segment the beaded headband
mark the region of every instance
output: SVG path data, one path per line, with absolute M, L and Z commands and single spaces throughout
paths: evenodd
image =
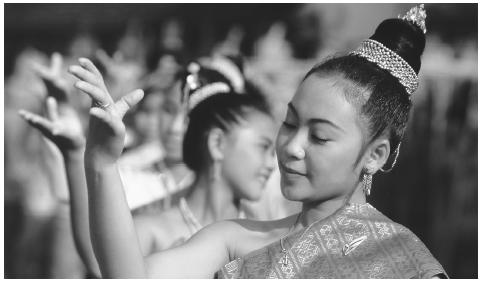
M 198 63 L 193 62 L 189 64 L 187 69 L 190 74 L 186 77 L 186 86 L 184 90 L 184 97 L 183 102 L 184 100 L 189 111 L 190 111 L 198 104 L 202 101 L 211 96 L 218 93 L 229 93 L 231 89 L 227 83 L 221 82 L 216 82 L 201 86 L 201 83 L 199 82 L 198 73 L 201 67 Z M 190 95 L 190 91 L 193 91 Z
M 226 83 L 222 82 L 216 82 L 214 83 L 208 84 L 198 89 L 191 94 L 189 98 L 189 110 L 191 110 L 198 104 L 202 101 L 211 96 L 215 94 L 222 93 L 228 93 L 230 92 L 230 88 Z
M 244 82 L 244 78 L 242 73 L 236 65 L 230 60 L 223 56 L 215 56 L 211 58 L 203 58 L 199 61 L 203 66 L 216 71 L 220 73 L 226 77 L 232 85 L 235 92 L 240 93 L 244 92 L 245 85 Z
M 366 58 L 370 62 L 376 63 L 379 67 L 389 71 L 392 75 L 396 77 L 405 88 L 410 96 L 418 88 L 418 78 L 416 73 L 413 69 L 404 59 L 381 43 L 371 39 L 365 39 L 356 50 L 350 53 Z
M 409 95 L 413 94 L 418 87 L 418 78 L 417 74 L 409 64 L 401 57 L 396 53 L 379 42 L 371 39 L 365 39 L 358 48 L 350 53 L 366 58 L 370 62 L 376 63 L 379 67 L 389 71 L 394 76 L 395 76 L 404 87 Z M 410 21 L 419 26 L 424 33 L 426 32 L 425 23 L 426 14 L 423 3 L 419 6 L 411 8 L 404 17 L 398 17 L 406 21 Z

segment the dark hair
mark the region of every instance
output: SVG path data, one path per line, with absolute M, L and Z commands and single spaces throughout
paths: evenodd
M 386 70 L 358 55 L 347 55 L 330 59 L 313 67 L 307 74 L 304 79 L 314 74 L 319 76 L 332 75 L 339 76 L 344 79 L 343 88 L 347 100 L 358 106 L 359 113 L 368 124 L 367 139 L 368 143 L 387 133 L 390 143 L 390 155 L 394 153 L 403 136 L 408 119 L 411 103 L 409 95 L 404 87 L 398 80 Z M 399 19 L 389 19 L 382 22 L 370 38 L 381 43 L 399 55 L 418 73 L 420 69 L 422 55 L 425 45 L 425 36 L 420 28 L 411 22 Z
M 208 167 L 211 158 L 207 149 L 207 140 L 210 130 L 214 128 L 218 128 L 226 132 L 246 118 L 251 112 L 256 111 L 270 115 L 270 109 L 264 97 L 253 87 L 249 87 L 248 83 L 245 81 L 247 85 L 245 93 L 236 93 L 232 84 L 228 78 L 222 73 L 217 70 L 213 70 L 201 64 L 197 76 L 200 87 L 195 90 L 190 90 L 189 96 L 198 89 L 215 82 L 222 82 L 227 84 L 231 91 L 227 93 L 216 93 L 198 103 L 189 113 L 189 123 L 183 139 L 183 158 L 186 165 L 195 172 L 199 172 Z M 225 57 L 232 61 L 242 73 L 242 64 L 239 58 Z M 183 90 L 187 82 L 183 80 L 181 86 Z M 189 74 L 185 71 L 184 78 Z
M 183 141 L 183 158 L 186 165 L 195 172 L 199 172 L 208 167 L 211 158 L 207 150 L 207 140 L 210 130 L 214 128 L 219 128 L 228 133 L 233 126 L 238 124 L 254 111 L 257 111 L 269 115 L 269 109 L 263 97 L 253 94 L 240 94 L 232 92 L 230 93 L 224 93 L 216 94 L 200 102 L 189 114 L 189 123 Z

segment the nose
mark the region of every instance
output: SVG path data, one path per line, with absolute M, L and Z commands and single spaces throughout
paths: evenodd
M 301 160 L 305 158 L 305 148 L 307 132 L 302 128 L 299 129 L 299 130 L 288 138 L 284 146 L 284 151 L 287 155 L 289 157 L 297 160 Z

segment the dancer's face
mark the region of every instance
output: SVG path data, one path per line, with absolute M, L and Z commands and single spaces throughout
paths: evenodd
M 182 161 L 182 145 L 184 133 L 186 128 L 185 113 L 184 113 L 180 103 L 181 99 L 180 82 L 177 82 L 166 95 L 161 110 L 161 131 L 160 129 L 162 143 L 165 149 L 165 158 L 174 161 Z
M 226 142 L 223 151 L 224 156 L 221 162 L 221 174 L 225 181 L 234 191 L 235 195 L 239 198 L 251 200 L 258 200 L 261 196 L 262 191 L 275 166 L 274 145 L 277 127 L 272 117 L 258 111 L 253 110 L 246 118 L 236 125 L 226 134 L 225 138 Z
M 312 75 L 301 84 L 289 105 L 285 119 L 278 135 L 276 147 L 281 175 L 281 181 L 282 193 L 287 199 L 308 202 L 320 202 L 335 199 L 342 199 L 354 190 L 359 181 L 361 169 L 360 162 L 357 162 L 363 143 L 363 129 L 354 106 L 346 100 L 342 89 L 335 85 L 340 78 L 334 77 L 322 78 Z
M 155 140 L 159 138 L 161 129 L 160 124 L 161 120 L 160 111 L 163 101 L 163 94 L 159 92 L 154 92 L 145 97 L 143 102 L 141 106 L 138 110 L 134 117 L 135 128 L 136 128 L 142 140 L 146 142 Z

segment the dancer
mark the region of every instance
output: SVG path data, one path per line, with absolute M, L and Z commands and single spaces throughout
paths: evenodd
M 286 198 L 303 202 L 301 213 L 276 221 L 233 220 L 217 222 L 202 229 L 182 245 L 144 258 L 140 251 L 131 217 L 122 194 L 122 185 L 115 165 L 122 149 L 122 139 L 124 135 L 123 115 L 142 98 L 142 91 L 132 92 L 115 103 L 103 85 L 100 74 L 89 61 L 81 61 L 82 74 L 76 86 L 91 97 L 96 105 L 90 112 L 91 117 L 85 157 L 85 165 L 90 201 L 90 217 L 94 248 L 104 277 L 210 278 L 222 267 L 221 277 L 242 278 L 431 278 L 446 277 L 445 271 L 418 238 L 406 228 L 392 221 L 366 202 L 366 195 L 370 193 L 371 177 L 382 169 L 389 158 L 389 168 L 394 166 L 411 105 L 410 97 L 417 88 L 420 59 L 425 43 L 425 12 L 422 6 L 412 9 L 404 18 L 384 20 L 378 27 L 374 34 L 352 53 L 330 59 L 316 66 L 307 74 L 289 105 L 287 116 L 278 137 L 276 146 L 281 174 L 282 192 Z

